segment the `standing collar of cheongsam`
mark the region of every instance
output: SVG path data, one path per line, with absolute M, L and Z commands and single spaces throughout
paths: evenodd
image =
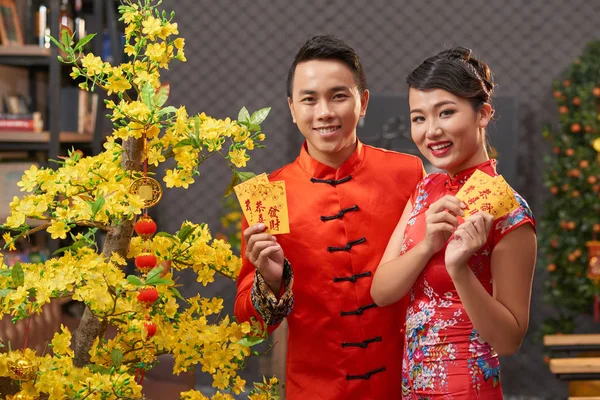
M 358 170 L 364 158 L 364 145 L 358 140 L 354 151 L 343 164 L 336 169 L 319 162 L 308 153 L 306 141 L 302 147 L 298 160 L 299 166 L 312 177 L 319 179 L 341 179 L 353 174 L 357 170 Z
M 496 167 L 497 162 L 496 159 L 490 159 L 475 166 L 468 168 L 457 173 L 453 177 L 446 173 L 446 186 L 449 188 L 460 188 L 469 178 L 476 170 L 480 170 L 486 173 L 491 176 L 497 176 Z

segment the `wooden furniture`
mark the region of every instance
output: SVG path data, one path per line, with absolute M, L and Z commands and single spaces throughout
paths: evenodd
M 596 399 L 600 400 L 600 334 L 569 334 L 567 335 L 548 335 L 544 336 L 544 345 L 546 349 L 550 351 L 551 355 L 549 366 L 551 372 L 564 381 L 568 382 L 570 395 L 569 399 L 588 400 Z

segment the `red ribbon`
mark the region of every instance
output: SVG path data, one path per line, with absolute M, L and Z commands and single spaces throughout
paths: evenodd
M 27 319 L 27 322 L 25 330 L 24 345 L 23 349 L 25 350 L 27 348 L 28 338 L 30 328 L 31 316 Z

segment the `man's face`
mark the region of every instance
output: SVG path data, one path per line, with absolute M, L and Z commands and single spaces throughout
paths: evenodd
M 293 119 L 306 140 L 309 154 L 319 162 L 336 168 L 344 162 L 354 151 L 356 143 L 356 127 L 360 117 L 365 115 L 368 102 L 369 94 L 367 90 L 360 94 L 351 69 L 342 62 L 335 60 L 312 60 L 298 64 L 295 71 L 292 89 L 292 98 L 288 98 L 288 102 Z

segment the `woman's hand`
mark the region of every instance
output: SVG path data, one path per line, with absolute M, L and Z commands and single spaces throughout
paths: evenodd
M 453 239 L 449 242 L 445 252 L 445 262 L 448 273 L 452 277 L 466 267 L 468 261 L 476 251 L 483 247 L 487 240 L 494 220 L 493 216 L 486 212 L 478 212 L 478 213 L 465 219 L 463 223 L 455 230 Z
M 426 249 L 432 255 L 436 253 L 442 249 L 458 225 L 458 220 L 457 216 L 463 216 L 465 206 L 456 196 L 446 195 L 432 204 L 425 213 L 426 219 L 426 234 L 423 240 Z

